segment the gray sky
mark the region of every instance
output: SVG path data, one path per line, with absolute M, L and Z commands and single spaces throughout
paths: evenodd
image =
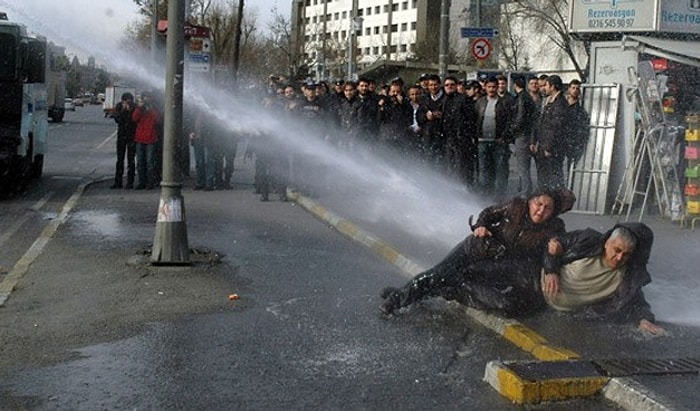
M 55 43 L 66 47 L 69 54 L 77 54 L 81 59 L 97 50 L 108 51 L 116 48 L 128 24 L 138 20 L 137 8 L 132 0 L 61 0 L 57 1 L 43 0 L 0 0 L 0 11 L 7 12 L 9 19 L 26 24 L 30 31 L 45 36 Z M 289 18 L 292 0 L 247 0 L 245 6 L 247 10 L 257 10 L 258 20 L 260 29 L 265 30 L 272 17 L 270 10 L 276 5 L 280 13 Z

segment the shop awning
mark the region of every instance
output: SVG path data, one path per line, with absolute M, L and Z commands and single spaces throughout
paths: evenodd
M 623 39 L 622 44 L 624 49 L 634 48 L 639 52 L 649 54 L 696 67 L 700 67 L 700 42 L 696 41 L 691 41 L 675 40 L 652 37 L 642 36 L 626 35 Z M 629 44 L 634 41 L 637 44 Z

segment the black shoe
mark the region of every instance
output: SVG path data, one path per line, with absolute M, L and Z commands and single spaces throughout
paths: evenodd
M 386 298 L 382 304 L 380 304 L 379 308 L 382 313 L 386 315 L 392 315 L 395 311 L 399 309 L 400 307 L 398 303 L 398 299 L 393 296 L 395 295 L 393 295 L 388 298 Z
M 391 294 L 400 292 L 399 291 L 399 289 L 394 287 L 384 287 L 380 292 L 380 296 L 383 300 L 384 299 L 388 298 Z
M 380 295 L 384 300 L 380 305 L 379 308 L 382 313 L 386 315 L 391 315 L 397 310 L 401 308 L 401 299 L 400 290 L 396 288 L 392 287 L 387 287 L 381 290 Z

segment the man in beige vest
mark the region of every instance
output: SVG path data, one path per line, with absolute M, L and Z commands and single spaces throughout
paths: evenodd
M 611 230 L 604 234 L 591 229 L 573 231 L 550 240 L 541 275 L 541 285 L 544 298 L 549 306 L 560 311 L 574 312 L 590 318 L 604 318 L 624 322 L 631 322 L 637 324 L 640 330 L 656 335 L 664 334 L 664 330 L 654 323 L 654 317 L 642 291 L 642 287 L 652 281 L 646 267 L 653 241 L 653 233 L 649 227 L 642 223 L 623 223 L 617 225 Z

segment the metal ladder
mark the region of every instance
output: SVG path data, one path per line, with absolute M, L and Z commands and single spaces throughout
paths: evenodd
M 665 217 L 673 219 L 680 218 L 682 203 L 681 205 L 680 186 L 677 171 L 674 164 L 668 165 L 663 159 L 667 149 L 663 144 L 668 140 L 669 136 L 657 83 L 651 62 L 640 62 L 638 72 L 632 67 L 628 68 L 632 83 L 637 86 L 630 90 L 630 96 L 635 96 L 637 108 L 642 117 L 642 126 L 638 130 L 632 143 L 633 155 L 626 167 L 624 175 L 616 196 L 612 211 L 621 215 L 626 210 L 625 219 L 629 220 L 637 196 L 642 196 L 642 203 L 639 212 L 638 221 L 641 221 L 647 206 L 652 185 L 653 185 L 656 202 L 660 212 Z

